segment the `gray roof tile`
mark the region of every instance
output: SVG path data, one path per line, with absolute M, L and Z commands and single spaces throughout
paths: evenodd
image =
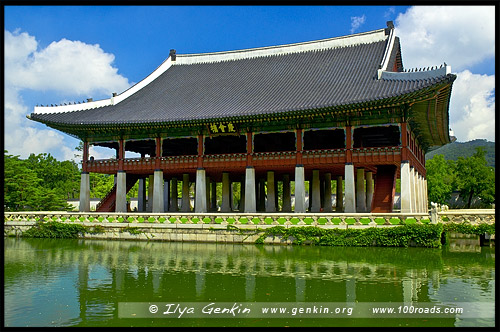
M 278 113 L 353 104 L 404 95 L 435 84 L 446 79 L 446 75 L 427 79 L 405 80 L 377 79 L 377 69 L 384 55 L 386 40 L 371 43 L 337 48 L 258 57 L 209 63 L 187 64 L 175 64 L 148 85 L 118 104 L 92 109 L 62 113 L 33 113 L 30 119 L 41 122 L 74 125 L 159 122 L 169 122 L 226 118 Z M 399 49 L 399 41 L 396 37 L 397 45 L 393 49 L 390 63 L 394 64 L 396 54 Z

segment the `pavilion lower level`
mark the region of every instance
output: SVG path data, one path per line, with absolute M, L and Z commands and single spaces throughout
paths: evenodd
M 182 149 L 168 150 L 170 143 L 167 139 L 158 137 L 144 141 L 119 139 L 115 142 L 100 145 L 116 147 L 117 159 L 97 160 L 89 159 L 89 142 L 84 143 L 80 198 L 80 212 L 90 212 L 90 193 L 89 172 L 112 174 L 116 177 L 115 186 L 97 207 L 97 211 L 118 212 L 127 212 L 127 192 L 139 181 L 138 211 L 158 213 L 173 212 L 187 212 L 204 213 L 218 210 L 224 214 L 236 211 L 247 213 L 269 212 L 310 213 L 330 212 L 341 213 L 392 212 L 397 177 L 401 184 L 401 213 L 422 213 L 427 211 L 427 184 L 425 176 L 425 157 L 414 136 L 407 128 L 406 122 L 389 126 L 396 127 L 396 140 L 379 141 L 356 138 L 356 128 L 349 126 L 338 129 L 342 135 L 341 143 L 318 143 L 335 137 L 321 136 L 315 142 L 305 129 L 296 129 L 290 132 L 294 146 L 290 148 L 282 146 L 289 136 L 278 136 L 279 146 L 271 144 L 276 137 L 269 136 L 261 142 L 256 136 L 261 134 L 249 132 L 232 136 L 226 136 L 226 142 L 242 141 L 245 148 L 224 153 L 210 146 L 212 137 L 201 135 L 182 141 L 169 140 L 182 145 Z M 125 158 L 125 149 L 129 146 L 142 153 L 140 158 Z M 232 189 L 235 182 L 240 183 L 240 195 L 238 204 L 234 204 Z M 222 194 L 220 206 L 217 205 L 216 183 L 222 183 Z M 393 136 L 385 125 L 377 132 L 383 136 Z M 332 181 L 336 181 L 336 203 L 332 199 Z M 191 206 L 190 187 L 194 183 L 194 206 Z M 178 197 L 178 182 L 182 182 L 182 197 Z M 306 200 L 306 181 L 309 181 L 309 201 Z M 139 146 L 148 146 L 149 150 L 138 150 Z M 292 180 L 294 184 L 294 192 L 292 196 Z M 146 177 L 149 184 L 146 188 Z

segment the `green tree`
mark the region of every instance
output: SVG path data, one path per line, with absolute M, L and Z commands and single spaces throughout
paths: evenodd
M 32 155 L 24 161 L 17 156 L 8 155 L 8 151 L 4 150 L 4 208 L 7 210 L 19 211 L 26 210 L 65 210 L 70 209 L 70 205 L 66 201 L 69 194 L 74 192 L 75 185 L 78 188 L 78 181 L 75 181 L 79 175 L 78 169 L 74 163 L 68 161 L 60 162 L 48 154 Z
M 467 201 L 467 207 L 470 208 L 474 196 L 478 197 L 485 203 L 490 204 L 495 201 L 495 177 L 494 168 L 487 166 L 485 155 L 485 151 L 483 147 L 478 147 L 473 155 L 467 158 L 459 157 L 456 163 L 456 184 L 461 196 Z
M 451 197 L 455 184 L 455 163 L 450 160 L 445 160 L 444 155 L 436 155 L 431 159 L 426 161 L 428 196 L 429 203 L 433 202 L 442 204 L 446 204 Z

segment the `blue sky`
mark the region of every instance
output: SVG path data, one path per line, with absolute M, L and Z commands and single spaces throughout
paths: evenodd
M 494 142 L 494 72 L 495 7 L 353 6 L 75 6 L 5 6 L 4 34 L 5 38 L 5 147 L 9 153 L 26 157 L 31 153 L 47 152 L 59 159 L 71 159 L 78 140 L 27 119 L 26 115 L 32 113 L 36 104 L 59 104 L 66 101 L 82 101 L 88 98 L 98 99 L 109 98 L 112 92 L 121 92 L 144 78 L 157 68 L 168 56 L 170 49 L 176 49 L 178 54 L 201 53 L 242 49 L 299 42 L 340 36 L 383 28 L 388 20 L 394 21 L 397 35 L 401 38 L 403 61 L 405 68 L 436 66 L 446 62 L 459 77 L 455 83 L 450 108 L 450 126 L 460 142 L 482 137 Z M 114 154 L 114 150 L 96 149 L 92 153 L 99 158 Z

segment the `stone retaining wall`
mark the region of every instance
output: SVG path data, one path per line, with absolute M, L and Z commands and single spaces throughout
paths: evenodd
M 186 213 L 166 214 L 144 213 L 100 213 L 52 212 L 16 212 L 4 213 L 4 236 L 18 236 L 39 222 L 56 221 L 66 223 L 79 224 L 89 227 L 101 226 L 102 233 L 90 234 L 83 234 L 82 238 L 133 240 L 184 241 L 195 242 L 242 243 L 254 243 L 264 229 L 279 225 L 287 228 L 294 227 L 314 226 L 322 228 L 338 228 L 345 229 L 349 228 L 388 227 L 395 227 L 403 223 L 430 223 L 432 218 L 427 214 L 405 214 L 395 213 L 377 214 L 373 213 L 347 214 L 285 214 L 281 213 L 249 214 L 230 214 L 212 213 L 200 214 Z M 494 210 L 484 210 L 476 214 L 469 211 L 467 213 L 474 216 L 474 223 L 482 222 L 495 223 Z M 448 218 L 447 222 L 462 221 L 464 217 L 451 211 L 438 212 L 438 216 L 444 215 Z M 288 244 L 292 242 L 270 237 L 264 242 L 278 244 Z

